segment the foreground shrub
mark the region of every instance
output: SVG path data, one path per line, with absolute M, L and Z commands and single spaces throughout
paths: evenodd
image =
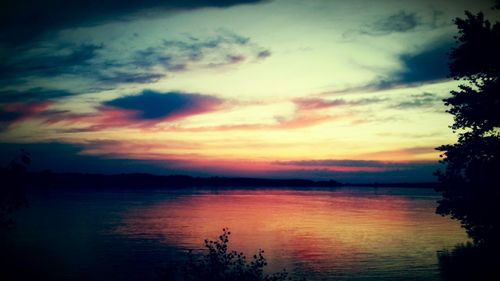
M 227 228 L 224 228 L 222 233 L 217 240 L 205 240 L 204 245 L 207 252 L 202 255 L 195 255 L 191 250 L 188 254 L 187 262 L 180 266 L 173 267 L 165 271 L 163 275 L 163 280 L 194 281 L 231 281 L 235 280 L 242 281 L 272 281 L 293 280 L 285 269 L 280 272 L 269 274 L 264 274 L 264 268 L 268 265 L 264 256 L 264 250 L 259 249 L 257 253 L 251 259 L 247 259 L 243 252 L 231 251 L 228 248 L 230 232 Z

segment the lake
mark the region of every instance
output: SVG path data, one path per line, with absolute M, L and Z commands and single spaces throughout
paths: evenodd
M 429 189 L 391 188 L 358 188 L 311 189 L 307 188 L 287 189 L 195 189 L 173 190 L 158 189 L 136 190 L 107 189 L 103 190 L 67 190 L 59 189 L 32 191 L 27 194 L 29 205 L 15 214 L 16 225 L 10 232 L 0 232 L 1 271 L 9 280 L 158 280 L 158 272 L 166 266 L 184 258 L 188 249 L 202 250 L 204 239 L 216 239 L 224 227 L 231 229 L 230 247 L 251 256 L 261 247 L 269 263 L 267 271 L 278 271 L 285 268 L 296 276 L 302 276 L 310 280 L 440 280 L 437 252 L 453 248 L 456 244 L 468 241 L 465 233 L 456 221 L 435 214 L 436 202 L 441 196 Z

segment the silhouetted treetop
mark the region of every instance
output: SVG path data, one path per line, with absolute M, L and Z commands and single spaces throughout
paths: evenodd
M 469 83 L 458 86 L 460 90 L 451 92 L 452 97 L 445 99 L 445 104 L 452 107 L 447 111 L 454 115 L 455 122 L 452 126 L 453 130 L 464 129 L 470 129 L 475 133 L 484 133 L 500 126 L 500 116 L 499 112 L 500 102 L 500 80 L 500 22 L 492 23 L 484 18 L 483 13 L 473 14 L 467 11 L 465 19 L 458 18 L 454 21 L 460 31 L 457 40 L 458 46 L 452 49 L 449 64 L 451 76 L 458 80 L 464 80 Z
M 483 13 L 479 13 L 475 15 L 468 11 L 465 12 L 466 19 L 456 18 L 454 22 L 459 30 L 458 34 L 455 38 L 459 45 L 452 49 L 450 56 L 450 68 L 451 76 L 457 79 L 479 80 L 484 79 L 490 79 L 499 76 L 500 70 L 500 56 L 498 55 L 500 48 L 500 25 L 497 21 L 493 24 L 489 21 L 485 19 Z

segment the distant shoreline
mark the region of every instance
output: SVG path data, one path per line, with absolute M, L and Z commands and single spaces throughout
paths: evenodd
M 159 175 L 139 173 L 133 173 L 109 175 L 105 174 L 67 173 L 37 172 L 39 173 L 30 173 L 25 182 L 30 186 L 77 187 L 113 187 L 136 188 L 178 188 L 201 187 L 219 187 L 223 188 L 242 187 L 317 187 L 322 188 L 345 187 L 391 187 L 396 188 L 400 187 L 405 188 L 435 188 L 440 184 L 436 182 L 416 182 L 382 183 L 377 182 L 369 183 L 341 183 L 335 180 L 327 180 L 319 181 L 303 179 L 276 179 L 262 178 L 240 177 L 197 177 L 182 175 Z

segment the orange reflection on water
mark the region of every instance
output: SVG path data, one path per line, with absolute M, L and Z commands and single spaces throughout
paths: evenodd
M 434 214 L 436 195 L 425 191 L 410 191 L 418 193 L 411 195 L 390 193 L 370 189 L 358 190 L 341 189 L 330 191 L 278 190 L 232 190 L 186 194 L 159 200 L 155 206 L 133 208 L 125 219 L 125 225 L 116 231 L 133 236 L 160 235 L 167 244 L 185 248 L 202 248 L 203 238 L 214 239 L 220 234 L 223 226 L 231 229 L 230 246 L 251 256 L 260 248 L 265 249 L 271 269 L 276 270 L 285 267 L 307 272 L 329 273 L 333 272 L 354 273 L 371 267 L 381 269 L 416 264 L 424 266 L 436 265 L 436 251 L 451 247 L 466 240 L 465 234 L 456 222 Z

